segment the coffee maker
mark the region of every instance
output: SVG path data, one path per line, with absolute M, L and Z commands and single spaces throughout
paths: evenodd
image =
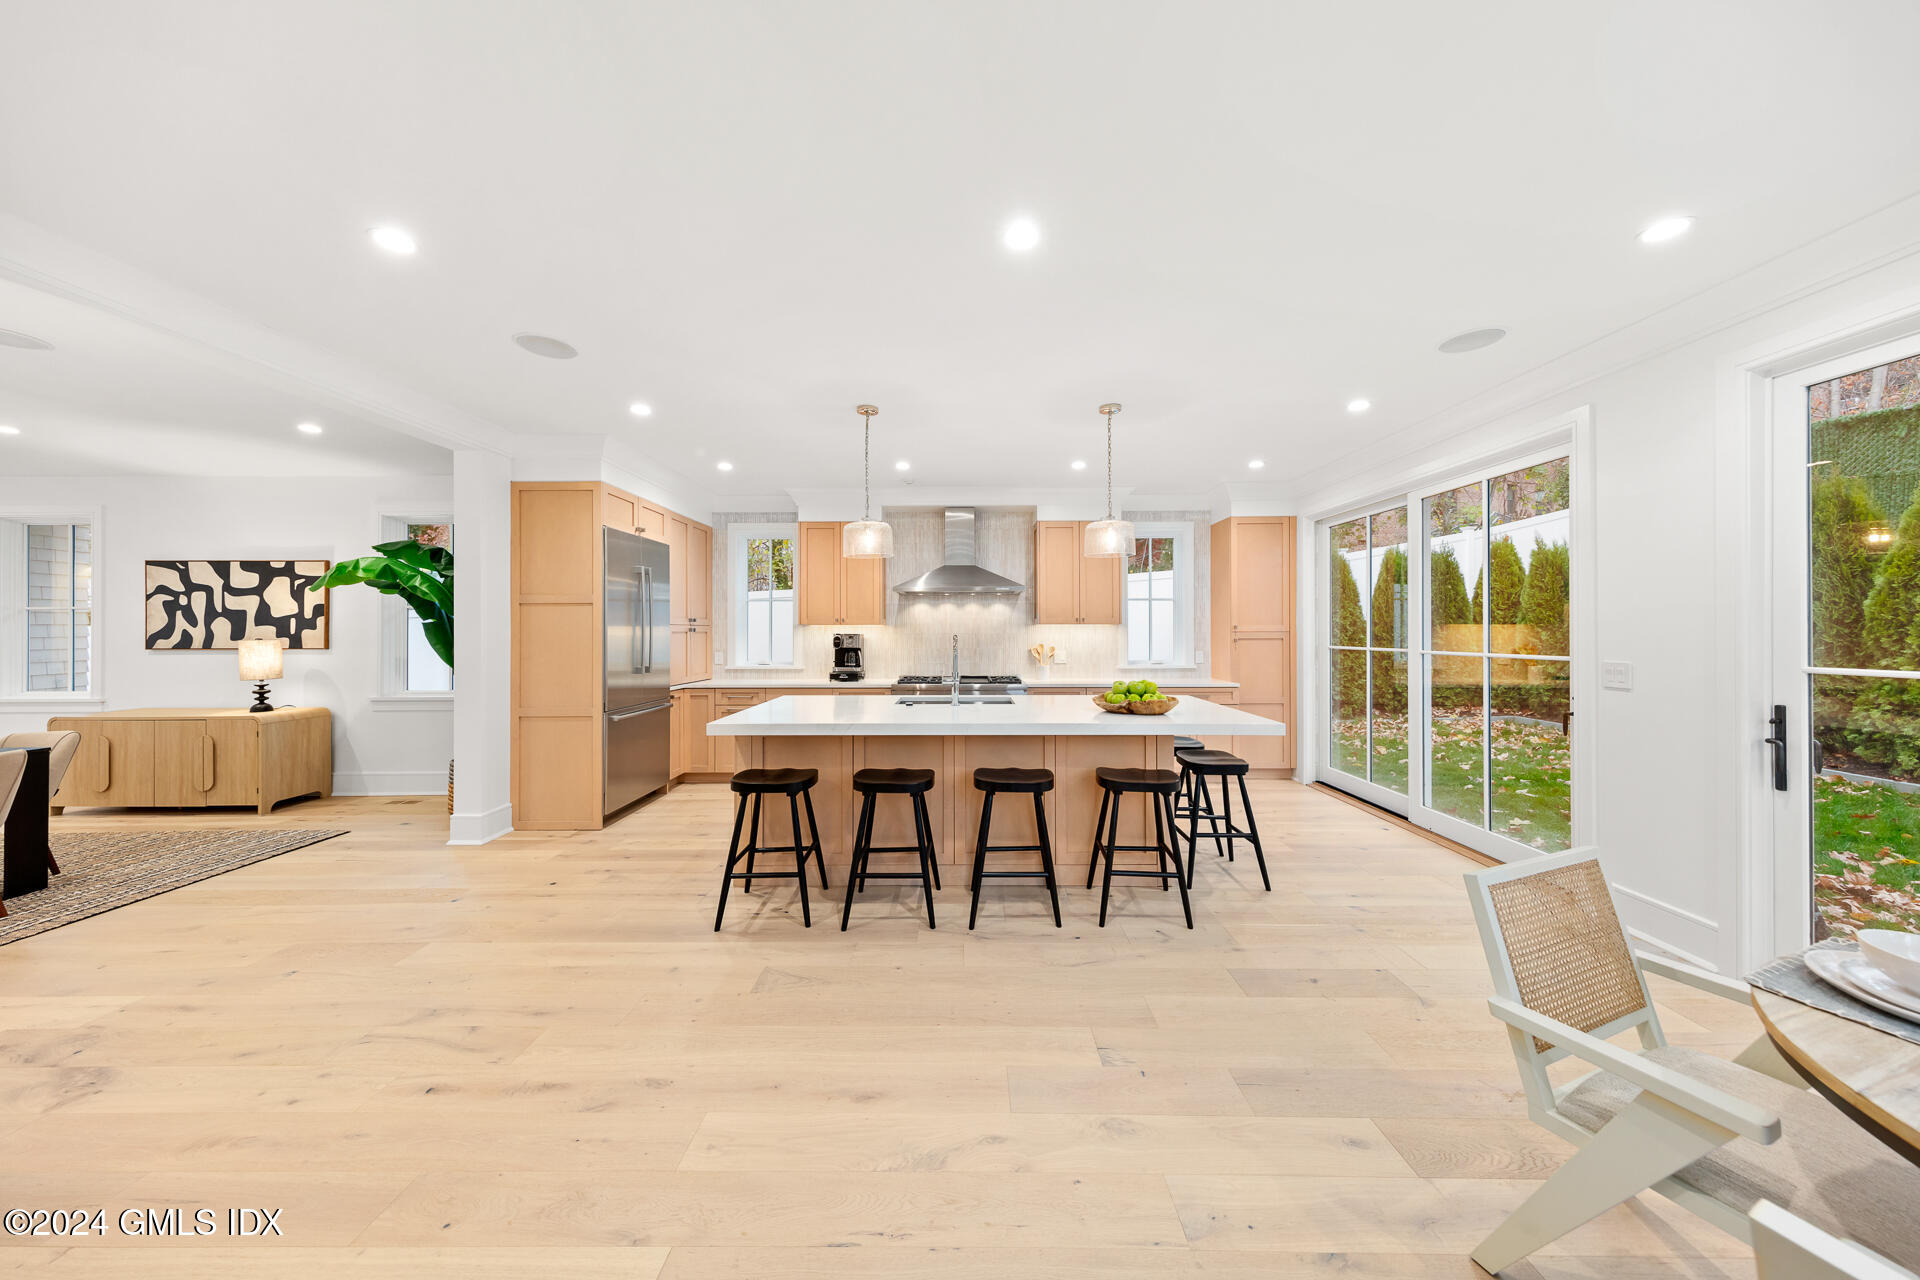
M 863 637 L 856 633 L 836 633 L 832 638 L 834 654 L 833 665 L 830 675 L 831 680 L 846 682 L 863 680 L 865 675 L 864 664 Z

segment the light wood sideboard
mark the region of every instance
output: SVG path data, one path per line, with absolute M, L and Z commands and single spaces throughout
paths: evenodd
M 327 708 L 301 707 L 255 713 L 242 708 L 186 709 L 144 709 L 51 719 L 49 731 L 78 731 L 83 741 L 53 802 L 55 814 L 68 807 L 155 807 L 188 808 L 253 806 L 264 816 L 278 802 L 295 797 L 331 794 L 331 715 Z

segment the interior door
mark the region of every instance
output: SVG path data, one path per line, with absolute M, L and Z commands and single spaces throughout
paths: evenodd
M 1920 626 L 1920 404 L 1920 334 L 1774 379 L 1771 421 L 1774 445 L 1771 697 L 1753 710 L 1754 767 L 1769 797 L 1773 827 L 1772 938 L 1755 940 L 1760 955 L 1778 955 L 1830 933 L 1845 936 L 1868 926 L 1920 931 Z

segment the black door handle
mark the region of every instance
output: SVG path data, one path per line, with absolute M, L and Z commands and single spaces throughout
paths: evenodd
M 1773 789 L 1784 792 L 1788 790 L 1787 741 L 1786 708 L 1784 704 L 1774 704 L 1770 723 L 1773 733 L 1763 741 L 1773 747 Z

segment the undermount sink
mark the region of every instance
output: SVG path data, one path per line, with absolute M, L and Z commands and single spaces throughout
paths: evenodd
M 1015 698 L 1008 696 L 989 696 L 970 695 L 960 697 L 957 701 L 951 697 L 903 697 L 896 699 L 896 704 L 904 706 L 947 705 L 1013 705 Z

